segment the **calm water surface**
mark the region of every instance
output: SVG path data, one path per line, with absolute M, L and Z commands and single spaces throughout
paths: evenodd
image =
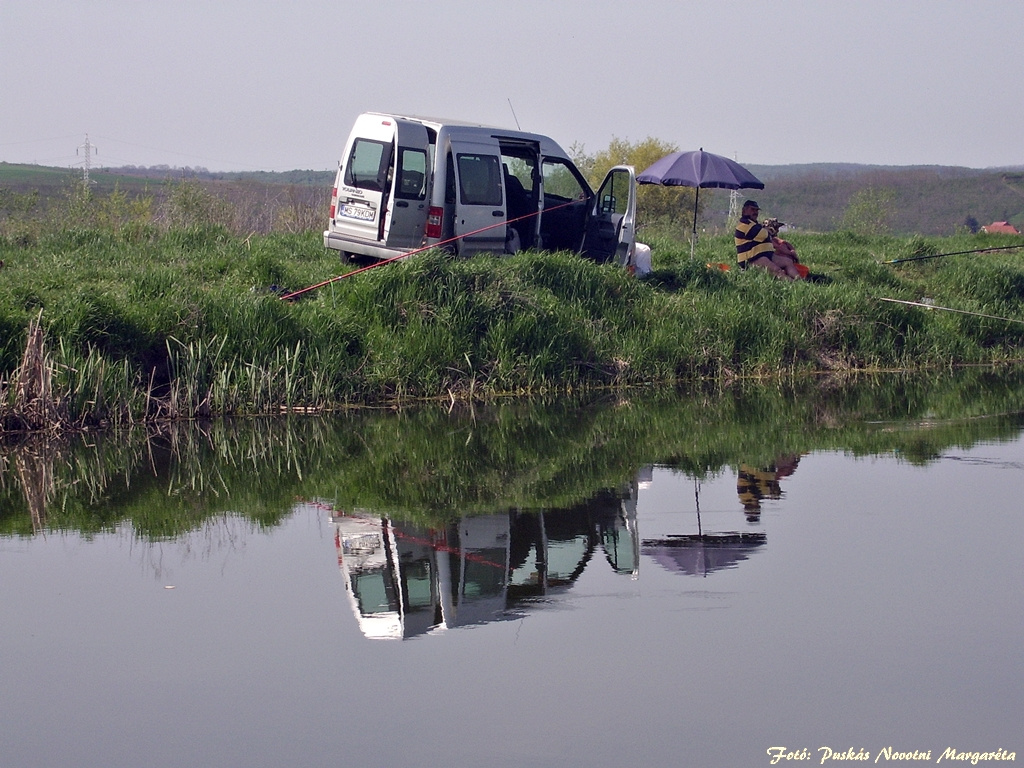
M 907 461 L 896 450 L 857 457 L 843 450 L 815 450 L 779 457 L 772 467 L 736 464 L 696 477 L 662 464 L 636 466 L 617 488 L 599 491 L 569 508 L 501 510 L 436 526 L 414 524 L 312 495 L 296 501 L 280 525 L 257 525 L 241 508 L 206 519 L 197 529 L 163 540 L 141 538 L 127 522 L 98 533 L 52 530 L 0 539 L 0 766 L 555 766 L 768 766 L 767 749 L 807 750 L 810 760 L 780 764 L 819 765 L 825 751 L 930 751 L 934 763 L 945 750 L 1024 753 L 1024 668 L 1021 664 L 1024 436 L 1016 434 L 943 450 L 926 461 Z

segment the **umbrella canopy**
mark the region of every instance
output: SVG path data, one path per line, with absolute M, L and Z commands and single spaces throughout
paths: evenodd
M 641 553 L 652 558 L 666 569 L 688 575 L 704 576 L 713 571 L 735 567 L 766 543 L 766 535 L 762 533 L 722 533 L 714 534 L 671 536 L 663 539 L 642 540 Z
M 657 161 L 635 177 L 637 182 L 643 184 L 655 184 L 665 186 L 681 186 L 692 187 L 697 190 L 695 197 L 691 251 L 692 256 L 696 238 L 696 223 L 700 188 L 751 189 L 764 189 L 764 184 L 740 164 L 726 157 L 706 152 L 702 148 L 698 151 L 678 152 L 672 153 Z

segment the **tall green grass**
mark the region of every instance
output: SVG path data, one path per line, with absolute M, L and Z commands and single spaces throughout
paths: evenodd
M 21 362 L 29 319 L 42 316 L 55 387 L 75 427 L 301 409 L 325 410 L 350 404 L 413 398 L 453 399 L 755 377 L 785 377 L 817 372 L 942 367 L 1020 362 L 1024 335 L 1024 254 L 1021 250 L 956 256 L 894 265 L 883 262 L 910 256 L 1016 243 L 990 235 L 934 239 L 797 234 L 791 237 L 818 282 L 782 283 L 757 270 L 723 270 L 705 265 L 734 262 L 732 243 L 725 237 L 703 239 L 693 260 L 686 245 L 654 239 L 654 272 L 644 279 L 567 254 L 525 253 L 512 257 L 459 260 L 432 251 L 330 283 L 294 302 L 281 301 L 280 294 L 328 280 L 344 267 L 315 234 L 237 237 L 213 223 L 144 236 L 105 228 L 56 230 L 29 244 L 0 236 L 0 370 L 6 414 L 14 405 L 10 382 Z M 977 314 L 960 314 L 884 302 L 885 298 L 932 303 Z

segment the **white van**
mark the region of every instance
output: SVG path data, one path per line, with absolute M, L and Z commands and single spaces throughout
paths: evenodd
M 324 246 L 339 251 L 345 260 L 355 256 L 388 259 L 430 246 L 441 246 L 463 256 L 478 253 L 512 253 L 523 249 L 570 250 L 596 260 L 630 265 L 635 251 L 636 174 L 631 166 L 617 166 L 610 171 L 596 195 L 559 144 L 543 135 L 445 120 L 366 112 L 357 118 L 340 162 L 332 195 L 329 226 L 324 233 Z

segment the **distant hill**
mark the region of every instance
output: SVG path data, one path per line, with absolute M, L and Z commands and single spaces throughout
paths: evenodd
M 334 181 L 335 171 L 296 170 L 284 172 L 241 172 L 235 173 L 211 172 L 201 168 L 172 168 L 168 166 L 139 167 L 126 166 L 115 168 L 99 167 L 90 170 L 90 181 L 96 193 L 103 194 L 113 190 L 115 186 L 126 192 L 152 190 L 164 183 L 189 179 L 208 182 L 329 187 Z M 82 170 L 0 162 L 0 185 L 22 193 L 36 189 L 44 197 L 82 180 Z
M 257 171 L 253 172 L 211 172 L 203 168 L 194 168 L 174 169 L 167 166 L 145 167 L 128 166 L 117 168 L 103 168 L 100 172 L 125 177 L 159 179 L 169 179 L 192 178 L 203 181 L 252 182 L 280 185 L 328 186 L 333 183 L 335 171 L 294 170 L 282 172 Z
M 823 163 L 819 164 L 776 166 L 746 166 L 766 185 L 764 190 L 754 191 L 764 215 L 775 216 L 797 228 L 818 231 L 830 231 L 836 229 L 851 198 L 859 191 L 868 188 L 893 191 L 890 225 L 894 233 L 937 235 L 951 234 L 973 221 L 983 225 L 999 220 L 1009 221 L 1021 228 L 1024 223 L 1024 167 L 993 169 L 977 169 L 943 166 L 884 166 Z
M 759 165 L 746 166 L 767 186 L 764 190 L 740 190 L 741 197 L 756 197 L 765 216 L 776 216 L 798 230 L 831 231 L 838 227 L 853 196 L 867 188 L 891 191 L 892 207 L 889 223 L 893 234 L 949 235 L 971 223 L 983 225 L 996 221 L 1009 221 L 1024 231 L 1024 167 L 977 169 L 946 166 L 887 166 L 829 163 L 775 166 Z M 159 198 L 167 183 L 187 179 L 197 180 L 210 190 L 231 200 L 263 198 L 280 199 L 287 189 L 305 189 L 322 197 L 328 194 L 334 179 L 334 170 L 297 170 L 285 172 L 212 173 L 202 168 L 154 167 L 95 168 L 89 175 L 96 194 L 107 194 L 116 188 L 129 194 L 149 194 Z M 0 163 L 0 186 L 21 194 L 37 189 L 43 202 L 66 193 L 68 186 L 81 181 L 81 170 Z M 710 229 L 728 228 L 729 193 L 721 190 L 708 190 L 700 195 L 706 206 L 700 222 Z
M 776 180 L 793 177 L 814 177 L 841 179 L 847 179 L 879 172 L 907 172 L 930 171 L 947 177 L 964 177 L 1006 172 L 1024 172 L 1024 166 L 977 169 L 958 166 L 925 165 L 905 166 L 879 165 L 845 163 L 812 163 L 808 164 L 773 165 L 751 165 L 745 166 L 763 180 Z
M 178 184 L 183 181 L 200 185 L 211 195 L 227 202 L 231 228 L 239 234 L 264 233 L 275 230 L 294 231 L 316 230 L 326 223 L 334 172 L 303 170 L 283 172 L 212 173 L 203 169 L 158 167 L 95 168 L 90 170 L 90 188 L 93 195 L 102 198 L 117 190 L 130 198 L 145 197 L 155 202 L 154 210 L 161 211 Z M 25 200 L 34 201 L 33 214 L 52 210 L 69 199 L 71 192 L 80 190 L 83 178 L 82 169 L 65 169 L 0 163 L 0 222 L 5 213 L 22 208 Z

